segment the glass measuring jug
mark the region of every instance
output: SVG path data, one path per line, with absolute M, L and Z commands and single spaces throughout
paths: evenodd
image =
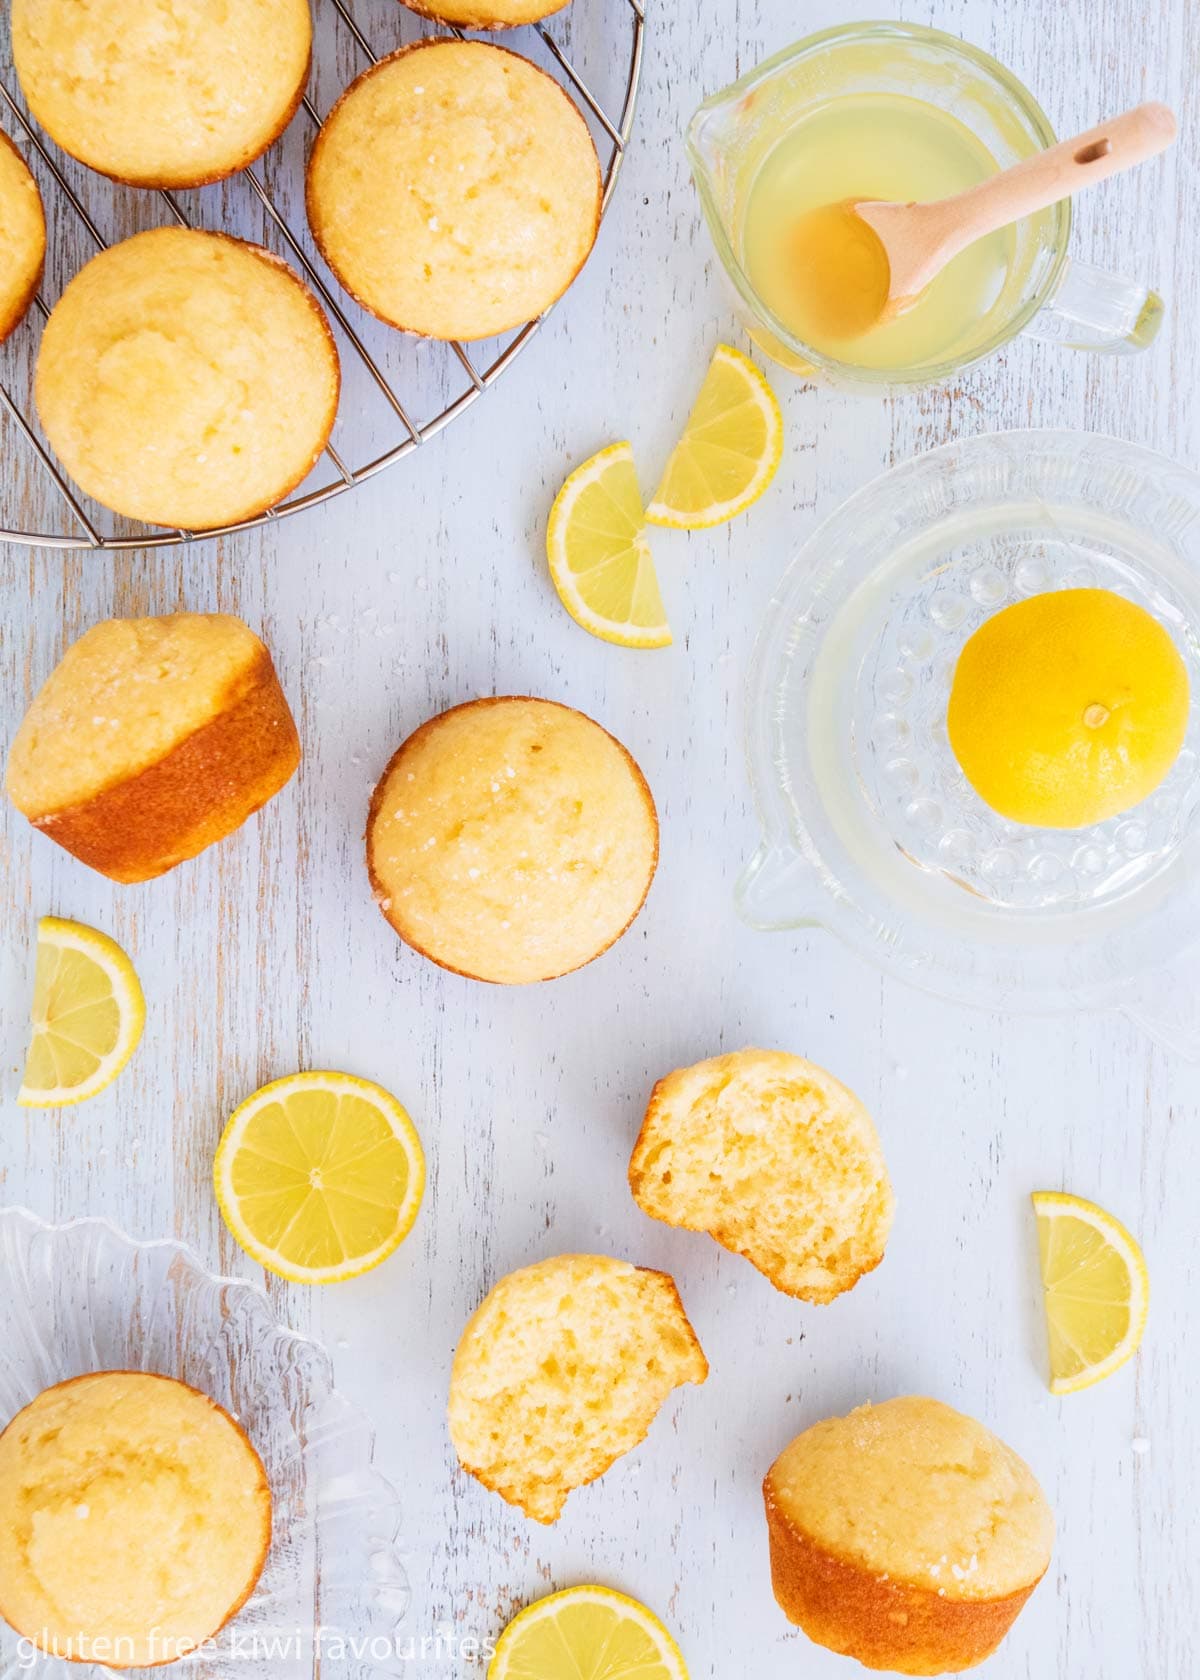
M 890 106 L 893 124 L 902 111 L 943 123 L 947 146 L 974 144 L 989 167 L 1005 168 L 1055 143 L 1056 135 L 1033 97 L 1014 76 L 988 54 L 938 30 L 899 23 L 867 23 L 827 29 L 780 53 L 698 107 L 685 142 L 711 237 L 733 285 L 748 332 L 764 352 L 792 371 L 842 387 L 864 389 L 936 384 L 995 352 L 1019 333 L 1081 349 L 1128 353 L 1148 347 L 1162 322 L 1163 306 L 1158 294 L 1141 283 L 1108 274 L 1068 258 L 1072 206 L 1066 200 L 1008 230 L 992 283 L 981 277 L 978 309 L 948 345 L 925 345 L 913 338 L 910 353 L 896 364 L 870 365 L 849 346 L 843 359 L 802 340 L 780 315 L 747 249 L 747 230 L 753 237 L 755 196 L 790 137 L 843 111 L 855 118 L 843 130 L 850 135 L 879 107 Z M 864 183 L 860 196 L 890 196 Z M 938 196 L 943 188 L 906 196 Z M 919 141 L 929 153 L 929 135 Z

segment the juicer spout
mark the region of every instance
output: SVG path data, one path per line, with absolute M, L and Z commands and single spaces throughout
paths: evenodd
M 780 931 L 821 924 L 820 887 L 810 864 L 795 850 L 765 841 L 743 870 L 735 890 L 737 914 L 751 927 L 765 931 Z

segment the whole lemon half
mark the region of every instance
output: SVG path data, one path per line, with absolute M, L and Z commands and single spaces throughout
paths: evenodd
M 1040 594 L 1003 609 L 980 626 L 965 644 L 955 670 L 946 720 L 952 749 L 971 786 L 990 807 L 1009 820 L 1037 827 L 1075 830 L 1129 810 L 1150 795 L 1166 776 L 1184 743 L 1190 706 L 1189 674 L 1169 631 L 1144 608 L 1108 590 L 1087 587 Z

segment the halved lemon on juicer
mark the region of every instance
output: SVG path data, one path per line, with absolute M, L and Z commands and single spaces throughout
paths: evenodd
M 1127 811 L 1149 796 L 1167 776 L 1183 745 L 1188 726 L 1190 689 L 1187 667 L 1168 630 L 1145 609 L 1111 590 L 1078 588 L 1040 594 L 1015 603 L 986 620 L 966 642 L 955 668 L 947 716 L 950 745 L 966 778 L 984 802 L 1008 820 L 1041 828 L 1080 829 Z
M 783 425 L 780 407 L 764 375 L 746 355 L 723 343 L 716 350 L 684 430 L 667 463 L 660 484 L 645 513 L 649 524 L 696 530 L 726 522 L 753 505 L 771 484 L 782 458 Z
M 567 478 L 553 503 L 547 531 L 547 552 L 551 576 L 562 602 L 576 622 L 598 638 L 627 647 L 654 648 L 669 645 L 672 639 L 645 530 L 646 520 L 631 446 L 626 440 L 608 446 L 586 461 Z
M 145 1001 L 138 977 L 126 953 L 108 936 L 85 925 L 54 917 L 39 920 L 30 1043 L 18 1103 L 27 1107 L 54 1107 L 79 1103 L 103 1091 L 127 1064 L 140 1039 L 145 1020 Z
M 219 1142 L 214 1164 L 215 1191 L 224 1222 L 240 1246 L 267 1269 L 291 1281 L 320 1284 L 344 1281 L 373 1269 L 395 1251 L 413 1225 L 423 1194 L 426 1167 L 419 1137 L 404 1107 L 384 1089 L 367 1080 L 334 1071 L 312 1071 L 281 1078 L 258 1090 L 234 1111 Z
M 679 1646 L 657 1617 L 634 1599 L 601 1586 L 578 1586 L 551 1595 L 523 1609 L 501 1636 L 488 1670 L 488 1680 L 689 1680 Z
M 1122 1224 L 1098 1205 L 1075 1196 L 1050 1191 L 1033 1194 L 1049 1344 L 1052 1393 L 1063 1395 L 1088 1387 L 1108 1376 L 1132 1357 L 1141 1343 L 1148 1312 L 1150 1277 L 1139 1245 Z

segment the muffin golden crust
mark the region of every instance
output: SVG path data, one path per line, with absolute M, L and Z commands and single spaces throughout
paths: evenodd
M 558 703 L 525 697 L 506 697 L 469 702 L 427 721 L 394 754 L 375 790 L 367 822 L 367 862 L 372 885 L 385 916 L 402 939 L 431 960 L 469 977 L 508 985 L 558 977 L 598 957 L 630 926 L 645 900 L 658 860 L 658 828 L 654 802 L 644 778 L 626 749 L 590 718 Z
M 45 1650 L 75 1662 L 98 1662 L 114 1668 L 164 1665 L 194 1650 L 238 1612 L 259 1580 L 271 1539 L 271 1496 L 262 1463 L 242 1429 L 207 1396 L 173 1379 L 133 1372 L 107 1372 L 73 1379 L 45 1391 L 14 1418 L 0 1436 L 0 1612 L 15 1630 Z
M 134 186 L 168 188 L 195 186 L 219 180 L 249 165 L 283 132 L 297 109 L 307 80 L 313 34 L 308 0 L 239 0 L 234 13 L 225 0 L 157 0 L 152 4 L 130 6 L 127 0 L 12 0 L 13 61 L 31 111 L 56 142 L 72 156 L 101 173 Z
M 504 332 L 541 314 L 566 290 L 592 249 L 601 216 L 601 176 L 594 143 L 580 113 L 556 81 L 527 60 L 487 42 L 430 39 L 404 48 L 368 70 L 345 92 L 326 119 L 313 149 L 307 175 L 307 208 L 314 237 L 342 286 L 365 307 L 395 327 L 439 339 L 480 339 Z
M 483 30 L 499 30 L 537 22 L 565 8 L 570 0 L 401 0 L 409 9 L 423 16 L 462 27 Z
M 676 1386 L 706 1381 L 707 1363 L 670 1276 L 604 1256 L 564 1255 L 521 1269 L 499 1280 L 467 1323 L 453 1363 L 449 1405 L 450 1434 L 461 1464 L 481 1482 L 538 1522 L 556 1522 L 571 1490 L 595 1480 L 644 1438 L 661 1405 Z
M 264 249 L 224 235 L 162 227 L 135 236 L 94 257 L 68 285 L 45 326 L 37 366 L 34 396 L 47 437 L 68 472 L 88 495 L 119 513 L 154 524 L 200 531 L 254 517 L 283 499 L 312 469 L 329 439 L 338 403 L 340 375 L 337 350 L 320 306 L 292 269 Z
M 764 1484 L 774 1592 L 786 1615 L 816 1642 L 879 1670 L 923 1676 L 962 1671 L 984 1660 L 996 1648 L 1050 1563 L 1054 1530 L 1053 1516 L 1031 1469 L 983 1425 L 930 1398 L 907 1397 L 858 1408 L 845 1417 L 822 1421 L 798 1436 L 773 1464 Z
M 8 337 L 24 317 L 36 293 L 42 274 L 46 245 L 46 230 L 42 202 L 36 182 L 20 154 L 5 134 L 0 131 L 0 344 Z
M 894 1200 L 878 1136 L 866 1110 L 852 1092 L 816 1065 L 784 1052 L 748 1049 L 716 1057 L 670 1074 L 656 1084 L 628 1169 L 632 1194 L 646 1213 L 671 1225 L 706 1231 L 725 1247 L 751 1261 L 780 1291 L 812 1302 L 829 1302 L 881 1262 L 894 1211 Z
M 269 653 L 244 623 L 227 615 L 176 614 L 169 617 L 103 621 L 71 645 L 29 708 L 10 750 L 5 786 L 15 806 L 41 831 L 93 868 L 120 882 L 134 882 L 157 876 L 231 833 L 286 784 L 300 760 L 298 735 Z

